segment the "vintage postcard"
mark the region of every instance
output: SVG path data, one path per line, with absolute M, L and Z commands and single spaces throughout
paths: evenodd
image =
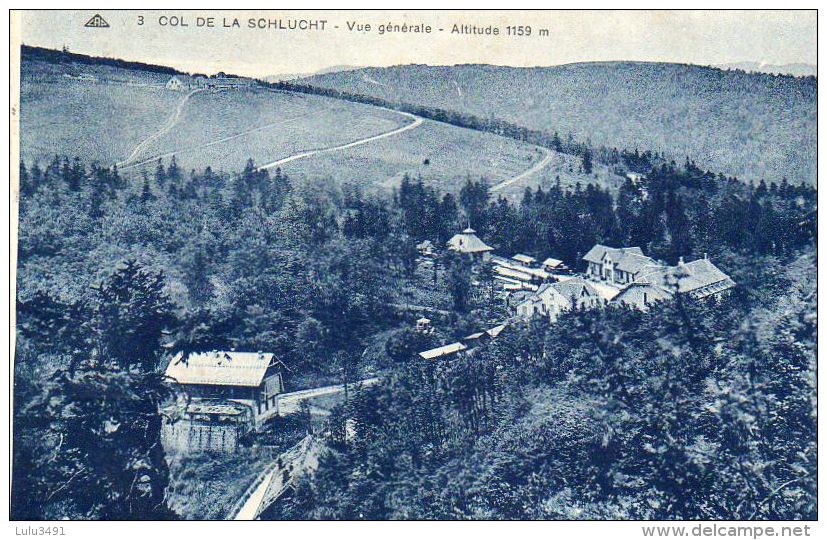
M 597 521 L 694 520 L 681 530 L 636 525 L 639 536 L 729 536 L 729 520 L 750 521 L 750 537 L 810 535 L 796 520 L 817 520 L 816 296 L 817 198 L 817 11 L 457 11 L 21 10 L 11 12 L 12 300 L 11 520 L 20 521 L 19 534 L 37 534 L 36 520 L 502 520 Z M 772 531 L 766 520 L 787 521 Z

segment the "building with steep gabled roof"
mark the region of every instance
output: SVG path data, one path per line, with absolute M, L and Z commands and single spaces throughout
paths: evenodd
M 700 299 L 719 296 L 733 288 L 736 284 L 730 277 L 719 269 L 707 258 L 699 259 L 685 264 L 682 257 L 677 266 L 665 266 L 647 270 L 641 277 L 621 291 L 613 300 L 614 303 L 645 310 L 654 303 L 672 298 L 677 293 L 686 294 L 696 299 Z
M 185 90 L 189 88 L 189 82 L 181 76 L 176 75 L 170 78 L 165 85 L 166 89 L 176 91 L 181 91 Z
M 547 316 L 553 323 L 563 311 L 575 308 L 586 309 L 596 307 L 604 304 L 604 300 L 600 292 L 590 282 L 578 277 L 553 283 L 548 283 L 541 286 L 535 295 L 528 297 L 516 306 L 516 315 L 524 319 L 529 319 L 539 315 Z
M 587 273 L 589 277 L 621 286 L 631 283 L 640 277 L 645 270 L 662 267 L 661 263 L 645 255 L 639 247 L 614 248 L 598 244 L 588 251 L 582 259 L 588 263 Z
M 180 384 L 188 395 L 193 398 L 230 400 L 248 406 L 257 420 L 277 414 L 278 408 L 277 394 L 284 392 L 280 364 L 273 353 L 225 351 L 209 351 L 187 354 L 179 353 L 172 358 L 165 372 L 166 376 Z
M 448 248 L 459 253 L 468 254 L 487 261 L 490 256 L 490 252 L 494 249 L 486 244 L 476 235 L 476 231 L 470 227 L 468 227 L 460 233 L 456 234 L 447 242 Z

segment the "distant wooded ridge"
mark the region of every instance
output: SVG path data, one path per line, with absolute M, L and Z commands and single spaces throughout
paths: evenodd
M 58 64 L 70 62 L 88 65 L 102 65 L 125 69 L 172 75 L 201 75 L 197 73 L 190 74 L 168 66 L 126 60 L 115 58 L 94 56 L 62 50 L 58 50 L 21 44 L 21 60 L 38 60 Z M 224 76 L 231 77 L 239 76 L 225 73 Z
M 786 176 L 789 181 L 816 184 L 816 102 L 818 78 L 752 73 L 686 64 L 618 61 L 614 62 L 586 62 L 550 67 L 523 68 L 474 64 L 450 66 L 403 65 L 384 68 L 369 68 L 314 76 L 294 83 L 380 98 L 393 103 L 408 103 L 486 119 L 498 119 L 536 132 L 570 134 L 590 148 L 639 148 L 660 152 L 679 162 L 688 157 L 704 167 L 753 183 L 777 181 Z
M 69 62 L 91 65 L 104 65 L 126 69 L 137 70 L 174 75 L 183 73 L 171 67 L 107 57 L 100 57 L 82 54 L 27 45 L 23 44 L 21 48 L 21 60 L 38 60 L 57 64 Z

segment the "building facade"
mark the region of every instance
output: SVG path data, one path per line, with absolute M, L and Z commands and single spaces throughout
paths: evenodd
M 635 282 L 626 287 L 613 299 L 612 303 L 643 310 L 660 301 L 671 299 L 678 293 L 685 294 L 694 299 L 719 298 L 728 293 L 735 285 L 734 281 L 726 274 L 719 269 L 707 258 L 700 259 L 686 263 L 681 259 L 677 266 L 667 266 L 651 269 L 638 278 Z
M 253 426 L 257 430 L 265 420 L 278 414 L 278 394 L 284 392 L 280 364 L 272 353 L 224 351 L 211 351 L 203 353 L 195 353 L 184 356 L 181 352 L 171 360 L 166 371 L 166 376 L 180 384 L 190 398 L 204 400 L 222 400 L 244 405 L 250 409 Z
M 162 427 L 162 442 L 167 453 L 185 453 L 214 452 L 231 453 L 235 452 L 243 438 L 252 431 L 253 422 L 252 411 L 248 406 L 228 400 L 211 400 L 195 399 L 188 404 L 185 412 L 178 418 L 166 414 Z
M 582 258 L 587 264 L 587 275 L 593 279 L 603 281 L 619 287 L 632 283 L 645 272 L 664 265 L 645 255 L 639 247 L 614 248 L 597 244 Z
M 167 90 L 179 91 L 183 91 L 189 89 L 189 82 L 180 76 L 172 76 L 168 81 L 165 86 Z
M 575 308 L 586 309 L 597 307 L 604 304 L 603 299 L 595 287 L 586 280 L 577 277 L 553 283 L 545 284 L 538 289 L 537 293 L 526 298 L 516 306 L 515 312 L 517 316 L 523 319 L 529 319 L 540 316 L 549 318 L 550 322 L 555 322 L 562 312 Z

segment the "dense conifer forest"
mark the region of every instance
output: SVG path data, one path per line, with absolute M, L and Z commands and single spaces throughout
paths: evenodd
M 170 475 L 159 444 L 160 404 L 175 390 L 161 380 L 160 368 L 172 352 L 230 348 L 273 351 L 291 370 L 287 387 L 295 389 L 382 373 L 383 383 L 350 398 L 332 417 L 328 452 L 319 470 L 272 510 L 270 518 L 762 518 L 787 519 L 816 517 L 815 364 L 816 358 L 815 189 L 781 180 L 754 185 L 636 152 L 621 151 L 617 163 L 647 174 L 613 193 L 592 185 L 526 191 L 519 205 L 489 195 L 486 179 L 469 179 L 458 193 L 439 193 L 420 178 L 405 178 L 392 195 L 369 195 L 328 178 L 295 186 L 284 171 L 259 171 L 251 160 L 239 174 L 181 170 L 173 158 L 128 181 L 114 168 L 58 156 L 50 164 L 20 164 L 13 516 L 22 519 L 173 518 L 164 498 Z M 470 223 L 500 253 L 558 257 L 577 270 L 582 256 L 594 243 L 641 246 L 647 254 L 670 263 L 708 255 L 739 284 L 731 296 L 721 302 L 697 303 L 681 297 L 647 313 L 614 308 L 568 313 L 554 325 L 540 322 L 513 324 L 502 337 L 456 360 L 424 362 L 415 353 L 502 320 L 508 313 L 491 297 L 491 273 L 479 272 L 474 284 L 466 260 L 445 253 L 433 273 L 418 269 L 416 244 L 428 239 L 438 246 Z M 412 316 L 398 305 L 426 304 L 445 311 L 431 336 L 414 333 Z

